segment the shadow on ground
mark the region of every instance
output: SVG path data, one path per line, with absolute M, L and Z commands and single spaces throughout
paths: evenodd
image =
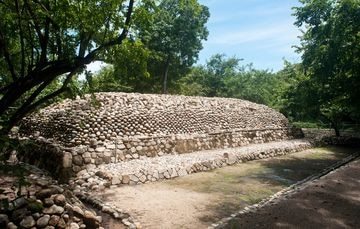
M 346 167 L 345 167 L 313 183 L 304 190 L 275 205 L 267 206 L 255 213 L 248 213 L 232 220 L 226 228 L 357 228 L 360 223 L 359 215 L 360 209 L 360 162 L 359 160 Z
M 201 221 L 208 222 L 215 222 L 236 212 L 249 205 L 254 204 L 284 188 L 293 184 L 321 171 L 358 150 L 357 148 L 335 147 L 323 148 L 313 149 L 298 153 L 281 157 L 249 162 L 247 163 L 221 169 L 213 172 L 221 175 L 212 179 L 207 183 L 200 184 L 190 188 L 199 191 L 210 193 L 219 193 L 222 197 L 221 201 L 207 206 L 207 208 L 212 210 L 213 216 L 208 215 L 200 218 Z
M 142 185 L 126 186 L 99 194 L 105 201 L 117 204 L 119 208 L 129 209 L 129 213 L 137 217 L 146 228 L 205 228 L 213 223 L 265 198 L 292 184 L 316 173 L 346 157 L 357 150 L 352 148 L 333 147 L 329 148 L 316 148 L 280 157 L 248 162 L 222 168 L 207 172 L 198 173 L 170 180 Z M 243 220 L 233 221 L 229 228 L 256 228 L 258 224 L 258 219 L 266 216 L 270 219 L 277 220 L 272 226 L 267 221 L 263 221 L 264 228 L 279 227 L 287 227 L 291 219 L 281 218 L 282 213 L 274 216 L 272 209 L 262 215 L 250 216 Z M 330 215 L 336 220 L 336 214 L 342 210 L 334 210 L 334 215 L 324 210 L 312 210 L 306 203 L 313 201 L 307 196 L 303 196 L 301 200 L 283 211 L 294 211 L 295 207 L 302 208 L 297 214 L 301 216 L 303 210 L 307 212 L 314 211 L 312 221 L 317 222 L 318 214 Z M 326 195 L 330 198 L 324 203 L 316 203 L 320 207 L 325 204 L 331 205 L 331 200 L 337 192 L 331 192 L 319 186 L 319 190 L 311 195 L 320 196 Z M 346 193 L 337 196 L 337 201 L 341 201 L 352 209 L 358 207 L 349 205 L 347 197 L 342 201 L 343 195 L 356 199 L 358 194 L 355 189 L 354 194 Z M 243 222 L 254 220 L 255 225 L 245 226 Z

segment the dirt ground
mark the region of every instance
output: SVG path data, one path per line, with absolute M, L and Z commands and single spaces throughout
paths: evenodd
M 357 160 L 314 182 L 309 186 L 303 190 L 276 204 L 267 206 L 255 213 L 249 213 L 233 220 L 226 228 L 335 228 L 359 228 L 360 222 L 360 160 Z
M 215 222 L 247 206 L 258 202 L 284 188 L 317 172 L 339 160 L 347 156 L 352 150 L 341 148 L 329 148 L 325 149 L 312 149 L 282 157 L 249 162 L 219 169 L 213 171 L 194 174 L 172 180 L 142 185 L 118 187 L 97 195 L 106 202 L 110 202 L 118 207 L 127 211 L 145 228 L 206 228 Z M 252 228 L 262 224 L 257 222 L 257 216 L 250 216 L 245 220 L 233 221 L 231 227 L 237 228 L 252 219 L 256 224 L 243 227 Z M 285 221 L 272 226 L 276 227 L 287 226 Z M 265 229 L 270 227 L 266 220 L 262 221 Z M 355 191 L 355 200 L 357 195 Z M 320 214 L 329 214 L 325 212 Z

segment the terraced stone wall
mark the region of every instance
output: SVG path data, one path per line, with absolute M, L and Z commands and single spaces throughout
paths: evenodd
M 74 100 L 67 100 L 43 109 L 37 113 L 24 119 L 20 126 L 20 135 L 32 138 L 42 137 L 52 142 L 71 149 L 71 158 L 67 155 L 66 162 L 70 161 L 73 172 L 78 172 L 86 168 L 93 167 L 101 164 L 136 159 L 143 157 L 152 157 L 173 154 L 190 153 L 194 151 L 201 150 L 242 146 L 252 143 L 261 143 L 293 138 L 293 133 L 289 128 L 287 119 L 283 115 L 268 107 L 242 100 L 234 99 L 195 97 L 162 95 L 115 93 L 97 93 L 94 98 L 90 95 Z

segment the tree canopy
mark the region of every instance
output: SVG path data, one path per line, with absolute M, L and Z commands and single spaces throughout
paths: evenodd
M 301 38 L 301 44 L 297 49 L 302 55 L 302 64 L 304 71 L 308 78 L 301 82 L 303 89 L 308 91 L 308 95 L 306 107 L 312 107 L 317 113 L 331 122 L 335 129 L 342 120 L 351 119 L 358 119 L 360 110 L 360 46 L 360 2 L 357 0 L 321 0 L 317 1 L 307 0 L 301 0 L 302 6 L 294 8 L 295 10 L 296 21 L 295 25 L 306 29 Z M 314 98 L 318 100 L 316 104 L 313 100 Z
M 107 0 L 67 1 L 44 0 L 40 1 L 18 0 L 2 0 L 0 4 L 0 10 L 2 17 L 0 24 L 0 112 L 2 131 L 5 132 L 27 113 L 48 100 L 68 90 L 74 75 L 82 71 L 86 64 L 103 57 L 110 47 L 121 45 L 126 38 L 130 28 L 132 15 L 149 2 L 143 1 L 134 6 L 134 0 L 124 1 Z M 47 94 L 38 97 L 46 88 L 58 79 L 59 87 Z
M 39 106 L 66 92 L 74 93 L 80 85 L 85 92 L 106 91 L 114 91 L 162 93 L 240 98 L 271 106 L 283 112 L 290 120 L 330 122 L 336 130 L 343 121 L 358 122 L 360 115 L 360 13 L 360 2 L 356 0 L 300 0 L 301 5 L 294 8 L 295 23 L 303 32 L 297 51 L 301 54 L 302 62 L 293 64 L 286 61 L 283 69 L 275 73 L 267 70 L 256 70 L 251 64 L 241 65 L 242 59 L 215 54 L 203 65 L 192 66 L 197 62 L 199 52 L 202 48 L 202 41 L 206 40 L 208 35 L 206 24 L 210 16 L 208 8 L 195 0 L 142 0 L 135 3 L 134 0 L 89 0 L 85 1 L 25 0 L 0 0 L 0 9 L 2 19 L 0 23 L 0 130 L 5 133 L 25 115 Z M 90 83 L 81 83 L 75 79 L 79 73 L 84 72 L 85 66 L 96 59 L 110 64 L 95 75 L 85 72 L 86 78 Z

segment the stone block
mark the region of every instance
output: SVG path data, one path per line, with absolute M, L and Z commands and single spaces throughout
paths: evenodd
M 71 168 L 72 166 L 72 154 L 69 152 L 64 152 L 63 158 L 63 162 L 62 166 L 65 168 Z
M 78 155 L 77 155 L 73 157 L 73 161 L 72 159 L 74 165 L 82 166 L 83 164 L 83 160 L 82 156 Z

